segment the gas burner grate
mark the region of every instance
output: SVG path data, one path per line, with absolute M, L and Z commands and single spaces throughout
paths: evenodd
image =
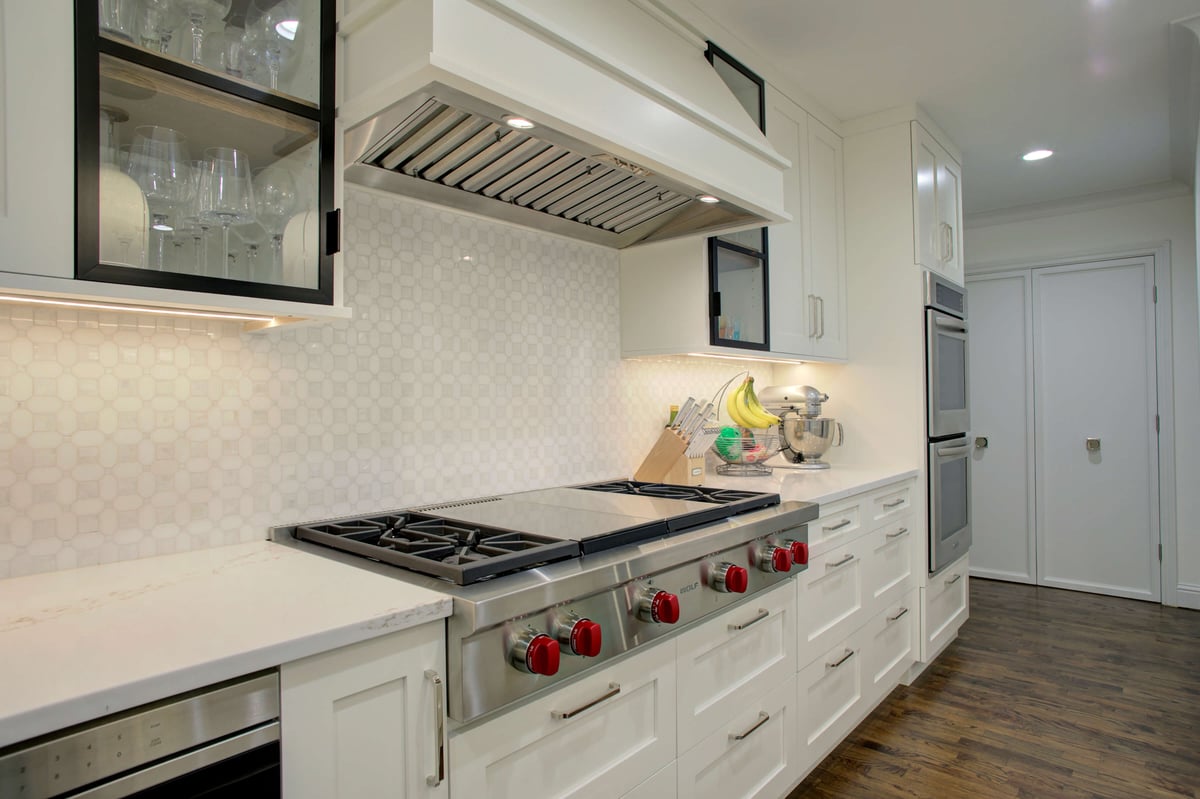
M 589 485 L 578 486 L 582 489 L 610 493 L 684 500 L 721 505 L 757 500 L 771 495 L 756 492 L 732 489 L 723 489 L 644 482 L 629 480 L 619 480 Z
M 579 555 L 578 544 L 504 529 L 475 526 L 417 513 L 399 513 L 298 526 L 293 533 L 295 537 L 343 550 L 464 585 L 514 571 L 526 569 Z

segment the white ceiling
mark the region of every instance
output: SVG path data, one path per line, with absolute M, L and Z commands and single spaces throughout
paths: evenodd
M 1168 24 L 1200 13 L 1200 0 L 691 0 L 698 7 L 741 40 L 842 121 L 913 102 L 923 107 L 964 152 L 964 212 L 977 213 L 1151 184 L 1171 179 L 1168 86 Z M 1053 158 L 1037 163 L 1022 162 L 1019 155 L 1038 146 L 1055 150 Z

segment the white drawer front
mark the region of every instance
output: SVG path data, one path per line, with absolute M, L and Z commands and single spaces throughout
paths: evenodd
M 796 672 L 796 580 L 790 580 L 681 635 L 677 640 L 678 684 L 678 751 L 685 751 L 726 723 L 735 713 L 745 708 L 747 700 L 761 692 L 763 686 L 779 684 Z
M 677 789 L 677 764 L 673 762 L 626 794 L 622 795 L 621 799 L 674 799 L 678 796 Z
M 525 799 L 535 787 L 539 796 L 607 799 L 627 792 L 670 763 L 675 757 L 675 644 L 672 639 L 491 720 L 450 737 L 451 785 L 456 796 Z
M 776 799 L 782 796 L 800 775 L 798 748 L 795 743 L 797 730 L 796 693 L 796 674 L 783 684 L 772 687 L 757 699 L 746 702 L 744 709 L 715 732 L 678 758 L 678 795 L 692 799 Z
M 797 612 L 799 657 L 798 664 L 802 667 L 837 641 L 847 636 L 865 621 L 864 606 L 864 577 L 865 557 L 869 552 L 869 538 L 861 539 L 811 559 L 808 570 L 800 575 Z
M 873 525 L 890 518 L 909 512 L 912 507 L 914 488 L 914 483 L 910 481 L 897 486 L 889 486 L 871 493 L 868 512 Z
M 914 583 L 914 571 L 916 535 L 911 516 L 903 516 L 897 519 L 888 521 L 885 525 L 868 535 L 870 554 L 866 571 L 867 577 L 867 599 L 873 611 L 877 611 L 908 591 Z
M 821 655 L 798 674 L 799 703 L 797 707 L 800 727 L 799 745 L 810 765 L 819 760 L 841 740 L 857 722 L 859 715 L 864 708 L 862 693 L 864 683 L 862 673 L 864 665 L 858 637 L 849 637 Z
M 863 650 L 866 685 L 864 691 L 872 705 L 882 700 L 897 685 L 908 669 L 916 661 L 918 652 L 919 608 L 916 604 L 919 600 L 917 589 L 912 589 L 897 601 L 886 607 L 869 621 L 863 631 Z
M 935 576 L 931 576 L 925 590 L 923 622 L 924 632 L 924 648 L 921 658 L 927 662 L 957 635 L 957 630 L 968 616 L 968 558 L 965 557 Z
M 808 524 L 808 530 L 810 555 L 814 556 L 851 540 L 862 528 L 863 511 L 862 500 L 866 498 L 861 495 L 847 500 L 842 500 L 820 508 L 821 517 Z

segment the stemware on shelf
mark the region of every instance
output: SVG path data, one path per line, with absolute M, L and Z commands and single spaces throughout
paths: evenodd
M 108 106 L 100 106 L 99 230 L 100 234 L 99 256 L 102 263 L 145 268 L 149 218 L 147 201 L 139 185 L 121 169 L 118 162 L 120 149 L 117 134 L 117 124 L 129 120 L 129 115 L 123 110 Z
M 204 26 L 209 22 L 225 16 L 231 8 L 232 0 L 177 0 L 179 8 L 189 23 L 191 36 L 191 52 L 190 59 L 193 64 L 203 65 L 203 45 L 205 30 Z
M 170 219 L 177 209 L 187 201 L 194 187 L 186 141 L 183 136 L 173 129 L 161 126 L 142 126 L 137 128 L 130 156 L 130 175 L 141 188 L 152 211 L 152 228 L 156 237 L 156 265 L 159 270 L 163 267 L 166 234 L 173 229 Z
M 99 26 L 102 33 L 132 43 L 134 39 L 134 26 L 136 18 L 137 0 L 99 0 Z
M 277 281 L 282 278 L 282 244 L 285 227 L 288 221 L 299 208 L 298 193 L 295 179 L 289 170 L 278 162 L 254 172 L 255 207 L 258 220 L 270 235 L 271 245 L 271 279 Z
M 223 231 L 223 277 L 228 277 L 229 235 L 231 225 L 245 223 L 253 220 L 255 216 L 255 205 L 249 160 L 243 151 L 231 148 L 218 147 L 205 150 L 205 157 L 210 166 L 201 181 L 199 210 L 201 219 L 220 225 Z
M 212 225 L 202 218 L 200 208 L 202 200 L 201 187 L 209 168 L 208 162 L 201 160 L 188 162 L 191 173 L 191 183 L 190 198 L 179 214 L 173 237 L 176 249 L 180 249 L 186 240 L 191 240 L 192 244 L 193 265 L 191 271 L 199 276 L 207 273 L 207 237 Z
M 252 0 L 251 17 L 257 17 L 256 32 L 256 42 L 260 56 L 268 71 L 268 87 L 273 90 L 278 90 L 280 72 L 284 61 L 292 50 L 302 22 L 298 4 L 293 0 Z
M 145 49 L 160 53 L 166 53 L 174 33 L 183 21 L 182 12 L 174 0 L 141 0 L 139 20 L 139 38 L 141 46 Z

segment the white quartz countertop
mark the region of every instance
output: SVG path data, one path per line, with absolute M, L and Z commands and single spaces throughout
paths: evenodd
M 9 579 L 0 581 L 0 747 L 101 716 L 321 652 L 449 616 L 452 602 L 448 596 L 297 550 L 264 541 Z
M 825 504 L 886 485 L 918 476 L 918 469 L 901 466 L 860 467 L 835 465 L 825 470 L 800 470 L 777 465 L 781 459 L 773 458 L 766 464 L 773 467 L 772 475 L 760 477 L 720 476 L 710 471 L 705 475 L 704 486 L 779 493 L 783 501 L 793 500 Z

